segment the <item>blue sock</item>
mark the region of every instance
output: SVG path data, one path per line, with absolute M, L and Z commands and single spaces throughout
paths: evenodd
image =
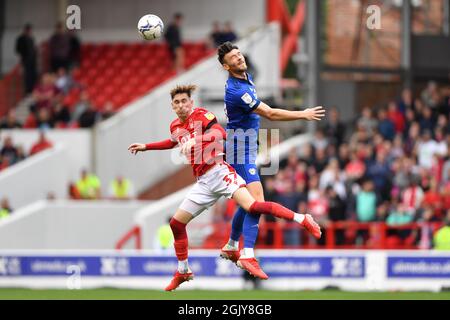
M 239 241 L 239 239 L 242 233 L 243 229 L 244 219 L 247 214 L 247 212 L 240 207 L 239 207 L 237 211 L 235 213 L 232 220 L 232 228 L 230 238 L 235 241 Z
M 258 226 L 259 221 L 260 217 L 260 214 L 252 214 L 246 213 L 243 225 L 244 243 L 244 248 L 254 248 L 257 238 L 259 229 Z

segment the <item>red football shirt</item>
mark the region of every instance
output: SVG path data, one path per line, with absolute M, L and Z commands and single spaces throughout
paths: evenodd
M 203 135 L 213 124 L 217 123 L 217 119 L 212 113 L 205 109 L 201 108 L 195 108 L 186 120 L 183 122 L 178 118 L 172 122 L 170 126 L 171 140 L 178 143 L 180 147 L 190 139 Z M 202 175 L 217 163 L 223 163 L 223 142 L 221 133 L 219 138 L 219 131 L 218 136 L 210 141 L 205 141 L 202 139 L 201 143 L 196 143 L 192 148 L 188 159 L 193 169 L 193 173 L 197 177 Z

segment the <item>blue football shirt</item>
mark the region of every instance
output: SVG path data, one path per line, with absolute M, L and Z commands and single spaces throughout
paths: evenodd
M 259 115 L 253 112 L 260 104 L 251 75 L 247 73 L 247 79 L 241 79 L 230 76 L 227 81 L 225 88 L 225 113 L 228 120 L 226 128 L 227 132 L 226 148 L 227 160 L 231 165 L 238 164 L 255 164 L 258 147 L 258 135 L 260 119 Z

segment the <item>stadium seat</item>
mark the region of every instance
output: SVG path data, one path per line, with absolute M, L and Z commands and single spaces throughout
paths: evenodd
M 101 103 L 104 99 L 99 97 L 108 96 L 119 92 L 120 96 L 114 96 L 113 103 L 115 107 L 119 108 L 121 103 L 126 103 L 148 92 L 153 88 L 176 74 L 172 69 L 172 61 L 168 47 L 165 43 L 138 42 L 130 44 L 124 43 L 111 44 L 107 43 L 97 44 L 86 43 L 82 45 L 82 60 L 79 69 L 75 70 L 73 74 L 75 80 L 88 88 L 96 87 L 88 90 L 95 102 L 96 107 L 102 107 Z M 188 43 L 183 45 L 186 50 L 186 68 L 192 65 L 208 54 L 205 44 L 201 43 Z M 66 100 L 68 106 L 75 104 L 79 97 L 71 92 Z

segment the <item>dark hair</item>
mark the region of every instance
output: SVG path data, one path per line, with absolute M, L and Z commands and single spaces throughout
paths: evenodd
M 239 49 L 237 46 L 228 41 L 219 46 L 218 49 L 218 59 L 221 64 L 225 63 L 224 62 L 224 56 L 228 53 L 234 49 Z
M 179 13 L 175 13 L 174 16 L 174 18 L 178 19 L 183 18 L 183 14 L 178 12 Z
M 178 85 L 170 91 L 170 94 L 172 99 L 178 94 L 186 93 L 188 96 L 190 98 L 193 91 L 196 90 L 197 86 L 193 85 Z

